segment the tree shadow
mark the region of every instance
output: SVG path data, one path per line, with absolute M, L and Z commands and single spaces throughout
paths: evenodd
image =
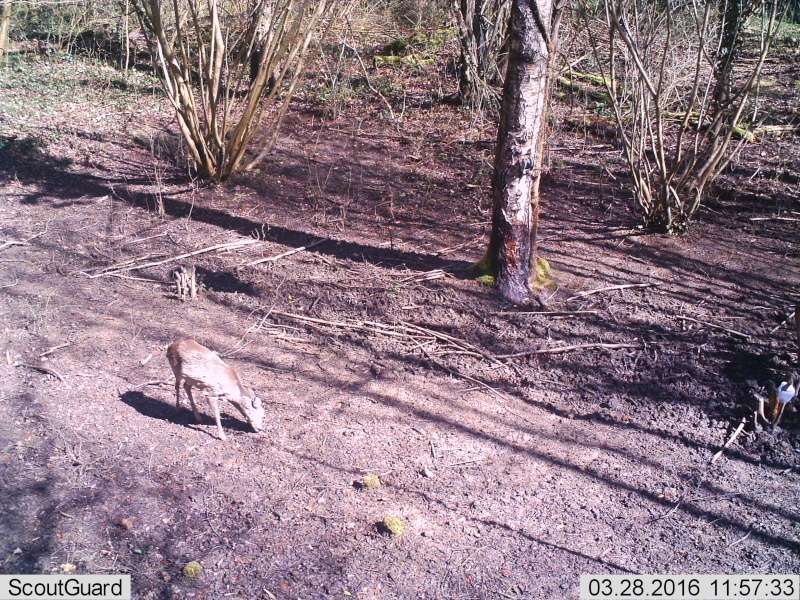
M 389 265 L 395 268 L 404 266 L 421 270 L 443 269 L 456 277 L 466 278 L 470 276 L 471 263 L 418 252 L 376 247 L 368 244 L 321 236 L 290 228 L 265 223 L 218 209 L 178 199 L 179 191 L 161 194 L 166 214 L 176 218 L 188 218 L 245 235 L 255 234 L 265 241 L 291 247 L 314 245 L 313 252 L 342 259 L 379 265 Z M 101 198 L 113 198 L 149 212 L 153 204 L 153 194 L 132 190 L 133 186 L 151 183 L 146 179 L 122 177 L 110 178 L 68 171 L 66 163 L 62 163 L 37 150 L 29 154 L 23 170 L 17 171 L 17 176 L 26 183 L 36 183 L 39 189 L 24 196 L 21 201 L 24 205 L 45 202 L 53 208 L 68 208 L 80 204 L 90 204 Z M 18 166 L 17 159 L 11 156 L 9 163 Z M 189 179 L 177 177 L 173 182 L 178 183 Z
M 221 293 L 242 293 L 255 298 L 260 298 L 262 295 L 261 290 L 256 286 L 242 279 L 235 272 L 210 269 L 200 266 L 196 266 L 196 272 L 200 283 L 206 288 L 213 291 Z

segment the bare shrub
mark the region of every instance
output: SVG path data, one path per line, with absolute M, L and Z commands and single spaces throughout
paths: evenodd
M 651 229 L 672 233 L 686 230 L 711 184 L 744 143 L 753 137 L 747 128 L 757 117 L 757 103 L 754 98 L 763 65 L 776 31 L 783 0 L 702 0 L 641 2 L 637 0 L 601 0 L 594 10 L 582 0 L 582 13 L 594 57 L 599 67 L 624 148 L 625 157 L 633 180 L 635 198 L 642 212 L 645 225 Z M 753 60 L 739 60 L 740 50 L 746 41 L 756 47 Z M 755 26 L 752 33 L 745 31 L 748 21 Z
M 441 13 L 442 6 L 446 3 L 441 0 L 389 0 L 386 3 L 394 18 L 400 27 L 404 28 L 420 29 L 433 22 L 437 22 L 441 20 Z
M 148 38 L 148 43 L 158 63 L 158 72 L 165 92 L 174 107 L 181 132 L 201 176 L 221 180 L 226 179 L 241 167 L 246 151 L 266 112 L 272 112 L 271 137 L 257 157 L 246 168 L 252 167 L 266 155 L 274 140 L 304 65 L 307 50 L 317 27 L 335 4 L 335 0 L 176 0 L 167 3 L 157 0 L 134 0 L 134 6 Z

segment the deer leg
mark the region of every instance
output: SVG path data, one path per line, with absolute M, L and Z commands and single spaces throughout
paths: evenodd
M 210 394 L 208 398 L 212 407 L 219 435 L 219 439 L 224 441 L 226 440 L 226 436 L 221 425 L 221 419 L 219 405 L 217 400 L 218 399 L 212 396 Z
M 189 399 L 194 416 L 195 422 L 200 423 L 200 416 L 195 402 L 191 390 L 191 386 L 189 382 L 184 382 L 184 389 Z
M 781 403 L 779 403 L 778 415 L 773 424 L 774 426 L 778 426 L 783 416 L 784 410 L 786 405 Z
M 176 401 L 176 409 L 180 408 L 181 399 L 180 396 L 180 388 L 181 384 L 180 379 L 176 377 L 175 385 Z

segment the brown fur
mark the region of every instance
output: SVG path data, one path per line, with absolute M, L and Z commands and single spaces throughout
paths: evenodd
M 264 409 L 259 399 L 243 385 L 237 372 L 223 361 L 217 354 L 191 339 L 181 339 L 172 343 L 167 350 L 167 358 L 175 376 L 176 408 L 180 407 L 180 389 L 182 384 L 190 402 L 196 421 L 200 422 L 200 417 L 190 389 L 195 387 L 205 393 L 213 410 L 220 440 L 226 440 L 221 424 L 218 399 L 228 400 L 244 417 L 256 433 L 263 428 Z

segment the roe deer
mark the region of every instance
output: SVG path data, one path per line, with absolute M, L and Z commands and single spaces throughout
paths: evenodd
M 265 413 L 262 403 L 255 394 L 243 385 L 236 371 L 230 367 L 214 352 L 191 339 L 181 339 L 172 343 L 167 350 L 167 357 L 175 377 L 176 408 L 180 407 L 180 387 L 182 383 L 187 395 L 196 421 L 200 422 L 200 417 L 190 389 L 194 387 L 205 393 L 213 409 L 220 440 L 226 440 L 221 424 L 218 400 L 227 400 L 237 408 L 255 432 L 262 431 Z

